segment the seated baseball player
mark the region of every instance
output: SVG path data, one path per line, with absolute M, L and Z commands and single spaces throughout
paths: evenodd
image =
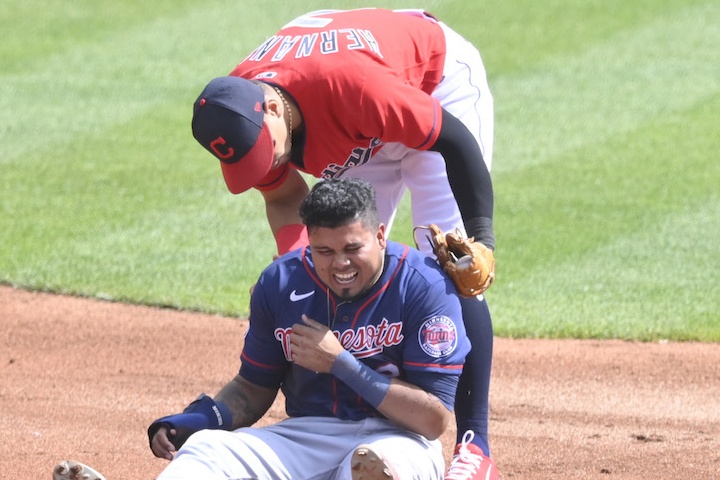
M 317 182 L 301 205 L 300 213 L 309 233 L 309 246 L 282 256 L 263 271 L 251 294 L 249 325 L 242 350 L 239 373 L 213 398 L 203 394 L 181 413 L 157 419 L 147 430 L 154 455 L 171 460 L 157 480 L 238 479 L 357 479 L 442 479 L 445 469 L 442 447 L 438 439 L 452 421 L 456 387 L 469 346 L 463 324 L 460 304 L 455 287 L 434 260 L 414 249 L 385 239 L 385 226 L 378 221 L 374 190 L 365 180 L 339 179 Z M 271 406 L 279 390 L 283 391 L 288 418 L 271 426 L 252 427 Z

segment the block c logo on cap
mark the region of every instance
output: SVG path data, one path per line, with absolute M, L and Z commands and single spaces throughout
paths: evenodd
M 223 160 L 231 158 L 234 154 L 234 150 L 232 147 L 224 148 L 227 142 L 226 143 L 225 139 L 221 136 L 210 142 L 210 147 L 217 157 Z M 219 146 L 223 147 L 224 152 L 220 150 Z

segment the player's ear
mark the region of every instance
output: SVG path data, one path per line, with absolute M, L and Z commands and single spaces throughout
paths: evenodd
M 379 245 L 382 249 L 386 249 L 386 227 L 385 225 L 381 223 L 378 228 L 376 235 L 377 240 Z
M 272 97 L 266 95 L 265 99 L 264 106 L 265 113 L 277 117 L 281 117 L 282 113 L 281 109 L 280 102 Z

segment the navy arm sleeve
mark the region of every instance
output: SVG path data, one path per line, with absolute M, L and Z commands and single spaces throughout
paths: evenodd
M 452 190 L 461 213 L 467 234 L 488 247 L 494 249 L 495 241 L 492 221 L 494 205 L 494 193 L 490 174 L 484 161 L 479 147 L 473 135 L 461 121 L 444 109 L 442 109 L 442 126 L 436 141 L 430 150 L 441 153 L 445 160 L 448 178 Z

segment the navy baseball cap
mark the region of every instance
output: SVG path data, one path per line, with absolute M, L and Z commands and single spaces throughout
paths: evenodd
M 273 142 L 268 126 L 264 122 L 264 92 L 259 85 L 243 78 L 232 76 L 214 78 L 205 88 L 194 103 L 192 123 L 193 137 L 206 149 L 220 160 L 223 174 L 228 189 L 235 194 L 246 191 L 258 183 L 270 170 L 274 159 Z

